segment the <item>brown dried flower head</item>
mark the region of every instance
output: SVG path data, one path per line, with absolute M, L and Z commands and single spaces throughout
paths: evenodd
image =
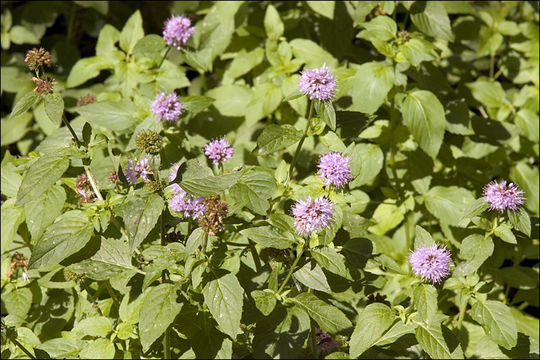
M 11 276 L 14 272 L 20 268 L 23 268 L 23 273 L 26 274 L 29 261 L 24 255 L 18 252 L 16 252 L 12 255 L 10 265 L 10 270 L 6 273 L 7 277 L 11 277 Z
M 35 82 L 36 86 L 33 91 L 39 93 L 41 98 L 46 94 L 52 91 L 53 86 L 57 84 L 57 82 L 53 79 L 41 79 L 33 76 L 31 80 Z
M 81 97 L 77 100 L 77 104 L 76 104 L 78 107 L 88 105 L 93 103 L 97 100 L 96 96 L 95 96 L 91 94 L 87 94 L 87 95 Z
M 118 183 L 120 181 L 118 175 L 117 171 L 116 170 L 112 170 L 109 175 L 108 178 L 109 182 L 114 183 Z
M 89 202 L 94 202 L 96 199 L 92 189 L 91 184 L 88 179 L 86 174 L 83 173 L 77 177 L 75 185 L 75 191 L 82 197 L 79 201 L 79 203 L 82 202 L 88 203 Z
M 211 197 L 206 199 L 204 204 L 205 208 L 203 215 L 199 216 L 198 221 L 199 226 L 206 232 L 210 235 L 214 235 L 219 232 L 224 230 L 223 222 L 228 212 L 228 207 L 226 202 L 215 197 Z
M 26 55 L 25 60 L 30 70 L 35 71 L 40 67 L 47 66 L 51 66 L 51 54 L 43 48 L 34 48 L 34 49 L 27 51 Z

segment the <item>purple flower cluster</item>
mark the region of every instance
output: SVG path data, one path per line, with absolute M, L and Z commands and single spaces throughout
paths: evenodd
M 451 252 L 444 247 L 445 246 L 434 245 L 427 247 L 422 247 L 410 252 L 409 259 L 413 272 L 418 276 L 433 283 L 440 283 L 443 279 L 449 275 L 450 264 L 451 260 Z
M 129 183 L 134 184 L 137 182 L 138 178 L 141 178 L 146 181 L 148 180 L 148 175 L 153 173 L 148 163 L 148 158 L 144 158 L 134 164 L 132 159 L 128 160 L 127 166 L 125 170 L 125 175 Z
M 174 92 L 167 95 L 163 92 L 158 94 L 155 99 L 152 103 L 151 107 L 154 114 L 160 121 L 165 120 L 171 122 L 176 121 L 184 111 L 184 106 L 182 102 L 178 100 L 176 95 Z
M 292 213 L 294 216 L 294 222 L 298 233 L 307 237 L 313 232 L 318 232 L 329 225 L 333 216 L 333 204 L 325 197 L 313 199 L 309 195 L 305 200 L 296 202 L 292 208 Z
M 483 191 L 484 200 L 490 204 L 489 209 L 492 210 L 496 210 L 502 213 L 507 208 L 513 211 L 518 210 L 519 206 L 522 205 L 525 199 L 523 191 L 515 184 L 511 182 L 507 183 L 507 180 L 502 180 L 500 184 L 495 180 L 484 186 Z
M 337 188 L 341 188 L 348 184 L 351 178 L 351 170 L 349 166 L 350 157 L 344 157 L 340 152 L 334 152 L 332 153 L 327 153 L 320 156 L 318 165 L 319 171 L 319 177 L 324 180 L 325 184 L 328 186 L 333 185 Z
M 316 99 L 320 101 L 327 101 L 333 99 L 336 85 L 336 81 L 326 65 L 324 65 L 319 69 L 309 69 L 302 72 L 301 78 L 298 84 L 299 90 L 309 97 L 311 100 Z
M 234 155 L 234 148 L 231 147 L 229 143 L 226 139 L 222 138 L 223 139 L 218 139 L 214 140 L 209 143 L 204 147 L 204 151 L 208 158 L 212 159 L 212 163 L 217 166 L 219 163 L 223 163 L 229 159 Z
M 205 207 L 204 203 L 205 199 L 204 197 L 195 197 L 192 195 L 188 194 L 177 184 L 171 184 L 172 195 L 169 199 L 169 204 L 171 208 L 175 211 L 179 212 L 183 212 L 184 217 L 190 217 L 195 220 L 200 216 L 204 214 Z
M 163 37 L 168 46 L 172 46 L 179 50 L 186 44 L 189 38 L 193 35 L 195 28 L 191 24 L 191 19 L 187 17 L 181 16 L 173 16 L 164 22 Z

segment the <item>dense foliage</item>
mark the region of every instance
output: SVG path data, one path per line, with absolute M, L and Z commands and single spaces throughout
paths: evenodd
M 1 236 L 2 358 L 361 358 L 539 358 L 539 169 L 539 2 L 437 1 L 124 2 L 2 2 Z

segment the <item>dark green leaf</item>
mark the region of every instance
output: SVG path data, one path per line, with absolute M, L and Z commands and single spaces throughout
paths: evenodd
M 264 128 L 264 129 L 257 139 L 258 153 L 260 155 L 267 155 L 287 147 L 299 141 L 302 136 L 302 132 L 291 125 L 286 124 L 284 125 L 278 125 L 270 124 Z
M 161 214 L 163 206 L 163 200 L 157 193 L 142 197 L 132 197 L 125 206 L 124 211 L 124 221 L 129 240 L 129 246 L 131 252 L 142 243 L 156 224 Z
M 531 235 L 531 224 L 529 216 L 525 209 L 519 207 L 519 211 L 515 211 L 507 210 L 507 214 L 510 221 L 514 228 L 519 231 L 529 236 Z
M 472 318 L 480 324 L 481 324 L 488 336 L 499 345 L 507 349 L 513 348 L 517 343 L 517 329 L 515 320 L 510 310 L 506 305 L 499 301 L 491 300 L 482 301 L 478 300 L 472 307 Z
M 56 125 L 60 125 L 62 121 L 62 118 L 64 110 L 64 102 L 62 96 L 56 93 L 50 93 L 44 96 L 44 101 L 45 111 L 52 123 Z
M 433 37 L 449 41 L 453 41 L 454 37 L 449 18 L 444 5 L 442 3 L 434 1 L 429 1 L 425 2 L 415 2 L 411 8 L 411 19 L 414 25 L 424 33 Z
M 268 316 L 274 309 L 276 305 L 277 301 L 275 294 L 269 291 L 257 290 L 251 291 L 251 295 L 254 300 L 256 305 L 259 310 L 263 315 Z
M 348 328 L 352 325 L 350 321 L 341 310 L 323 301 L 311 293 L 300 293 L 295 297 L 288 299 L 293 302 L 308 313 L 311 318 L 316 321 L 320 328 L 332 334 L 336 334 L 340 331 Z
M 433 319 L 436 313 L 438 308 L 437 303 L 437 293 L 436 289 L 432 285 L 426 284 L 420 284 L 414 291 L 413 297 L 413 301 L 422 321 L 429 324 Z
M 35 92 L 32 91 L 27 93 L 21 97 L 13 107 L 12 111 L 10 115 L 10 119 L 18 116 L 26 112 L 27 111 L 35 104 L 39 101 L 39 93 Z
M 122 131 L 131 128 L 135 125 L 136 121 L 134 117 L 134 111 L 133 103 L 127 100 L 117 102 L 98 102 L 81 107 L 76 108 L 77 112 L 93 125 L 97 126 L 101 126 L 114 131 Z
M 358 317 L 355 328 L 351 337 L 350 346 L 350 352 L 351 358 L 356 358 L 358 357 L 372 346 L 378 340 L 382 337 L 384 333 L 392 324 L 395 318 L 393 311 L 386 305 L 379 303 L 374 303 L 369 305 L 361 311 Z
M 262 226 L 242 230 L 240 233 L 256 243 L 257 243 L 264 247 L 271 248 L 282 249 L 286 249 L 290 247 L 295 243 L 295 239 L 293 235 L 287 232 L 282 232 L 271 226 Z

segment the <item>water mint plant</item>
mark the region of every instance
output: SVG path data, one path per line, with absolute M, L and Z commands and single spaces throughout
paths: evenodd
M 538 42 L 539 6 L 537 2 L 373 1 L 84 2 L 1 2 L 1 218 L 2 358 L 121 358 L 125 359 L 236 358 L 411 358 L 539 358 L 539 121 Z

